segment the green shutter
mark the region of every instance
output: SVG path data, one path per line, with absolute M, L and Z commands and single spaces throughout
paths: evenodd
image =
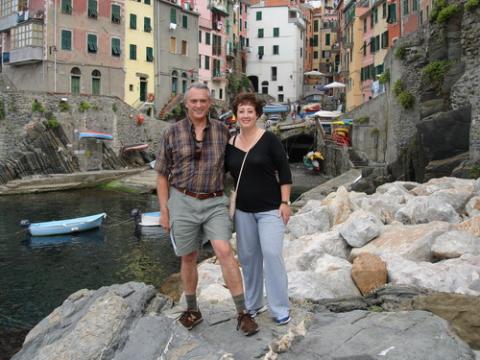
M 188 28 L 188 17 L 185 15 L 183 15 L 182 18 L 182 27 L 186 29 Z
M 97 36 L 92 34 L 88 34 L 87 40 L 88 46 L 88 52 L 91 53 L 96 53 L 97 51 Z
M 62 5 L 61 9 L 62 13 L 67 14 L 71 14 L 72 12 L 72 7 L 71 0 L 62 0 Z
M 176 14 L 176 9 L 172 7 L 170 10 L 170 23 L 176 24 L 177 23 Z
M 113 23 L 120 24 L 121 17 L 120 16 L 120 6 L 118 5 L 112 5 L 111 10 L 111 20 Z
M 153 62 L 153 48 L 151 47 L 147 47 L 146 50 L 146 61 L 149 62 Z
M 67 30 L 62 30 L 61 35 L 61 49 L 64 50 L 71 50 L 71 40 L 72 32 Z
M 326 34 L 325 35 L 325 45 L 328 46 L 330 45 L 330 34 L 328 33 Z
M 277 28 L 273 28 L 273 36 L 275 37 L 279 37 L 279 31 L 280 33 L 278 26 Z
M 131 60 L 135 60 L 137 59 L 136 54 L 136 45 L 132 44 L 130 44 L 130 58 Z
M 259 28 L 258 31 L 258 38 L 263 38 L 264 36 L 264 30 L 263 28 Z
M 112 38 L 111 42 L 112 50 L 112 56 L 120 56 L 121 52 L 120 43 L 120 39 L 118 38 Z
M 97 10 L 97 1 L 95 0 L 88 0 L 88 17 L 93 18 L 97 18 L 98 15 Z
M 137 21 L 137 16 L 134 14 L 130 14 L 130 29 L 136 29 L 137 27 L 137 23 L 136 19 Z
M 210 45 L 211 43 L 211 34 L 207 32 L 205 34 L 205 41 L 206 45 Z
M 95 95 L 100 95 L 101 82 L 100 78 L 92 78 L 92 94 Z
M 144 0 L 144 4 L 149 5 L 151 4 L 151 0 Z
M 258 21 L 262 20 L 262 13 L 261 11 L 257 11 L 256 14 L 256 20 Z
M 151 25 L 151 19 L 148 17 L 144 17 L 144 31 L 147 32 L 151 32 L 152 28 Z

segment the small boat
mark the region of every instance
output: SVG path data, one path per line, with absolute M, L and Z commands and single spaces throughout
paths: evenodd
M 79 233 L 58 235 L 46 236 L 30 236 L 26 243 L 28 247 L 32 248 L 53 247 L 66 244 L 65 243 L 92 242 L 98 242 L 104 240 L 104 235 L 101 230 L 97 228 L 92 230 Z
M 113 140 L 113 135 L 106 133 L 91 131 L 84 131 L 79 133 L 79 139 L 92 138 L 104 140 Z
M 101 213 L 99 214 L 78 218 L 36 223 L 31 223 L 27 220 L 21 220 L 21 226 L 26 227 L 32 236 L 42 236 L 59 235 L 80 232 L 100 227 L 107 214 L 105 213 Z
M 160 226 L 160 212 L 151 212 L 143 213 L 137 209 L 133 209 L 131 213 L 131 215 L 135 220 L 137 225 L 144 227 Z
M 145 143 L 141 144 L 137 144 L 125 146 L 123 147 L 122 152 L 127 152 L 139 150 L 146 150 L 144 149 L 148 148 L 149 144 Z

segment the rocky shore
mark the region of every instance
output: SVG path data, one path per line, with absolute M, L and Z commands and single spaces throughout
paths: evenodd
M 285 327 L 276 326 L 267 312 L 257 317 L 262 331 L 248 339 L 237 332 L 233 303 L 222 279 L 220 268 L 213 257 L 199 265 L 199 302 L 205 321 L 192 331 L 186 331 L 175 320 L 181 309 L 184 300 L 175 301 L 150 286 L 140 283 L 130 283 L 106 287 L 96 290 L 81 290 L 73 294 L 59 307 L 30 331 L 20 352 L 12 360 L 59 359 L 368 359 L 476 359 L 480 344 L 480 181 L 441 177 L 422 184 L 411 182 L 398 182 L 381 185 L 373 195 L 348 191 L 343 187 L 321 199 L 317 193 L 313 198 L 302 197 L 305 203 L 290 221 L 285 242 L 285 259 L 288 272 L 293 321 Z

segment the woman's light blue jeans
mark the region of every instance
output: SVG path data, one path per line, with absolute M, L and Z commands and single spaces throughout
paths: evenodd
M 237 247 L 239 258 L 242 268 L 244 279 L 246 306 L 248 310 L 254 310 L 263 306 L 263 286 L 264 274 L 269 311 L 274 318 L 283 318 L 289 315 L 288 280 L 282 253 L 285 228 L 283 221 L 279 214 L 278 209 L 255 213 L 248 213 L 237 209 L 235 213 L 235 224 L 237 236 Z

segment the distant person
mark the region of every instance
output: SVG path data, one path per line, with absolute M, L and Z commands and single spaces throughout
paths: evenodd
M 170 126 L 165 132 L 160 145 L 155 167 L 158 173 L 157 184 L 157 192 L 161 211 L 160 224 L 164 229 L 169 230 L 171 239 L 176 255 L 181 257 L 181 279 L 186 298 L 187 308 L 179 318 L 179 322 L 189 330 L 204 320 L 197 304 L 196 292 L 198 280 L 197 258 L 202 236 L 209 240 L 220 263 L 226 285 L 230 291 L 238 313 L 238 328 L 247 336 L 258 332 L 258 325 L 246 310 L 242 279 L 238 264 L 234 257 L 230 243 L 231 233 L 231 224 L 227 208 L 228 201 L 224 195 L 224 155 L 229 136 L 228 128 L 219 121 L 207 117 L 212 102 L 206 85 L 202 83 L 193 83 L 185 94 L 186 118 Z
M 240 130 L 239 134 L 231 138 L 227 146 L 226 159 L 226 168 L 234 178 L 237 189 L 236 209 L 234 218 L 237 235 L 237 249 L 244 276 L 246 302 L 246 306 L 253 317 L 265 310 L 263 295 L 264 277 L 266 285 L 268 308 L 278 326 L 290 322 L 288 291 L 288 280 L 282 253 L 285 228 L 291 214 L 290 203 L 290 193 L 292 180 L 290 168 L 281 142 L 273 133 L 257 127 L 257 119 L 262 113 L 262 104 L 252 92 L 237 95 L 234 104 L 234 110 Z M 243 160 L 245 165 L 241 171 Z

